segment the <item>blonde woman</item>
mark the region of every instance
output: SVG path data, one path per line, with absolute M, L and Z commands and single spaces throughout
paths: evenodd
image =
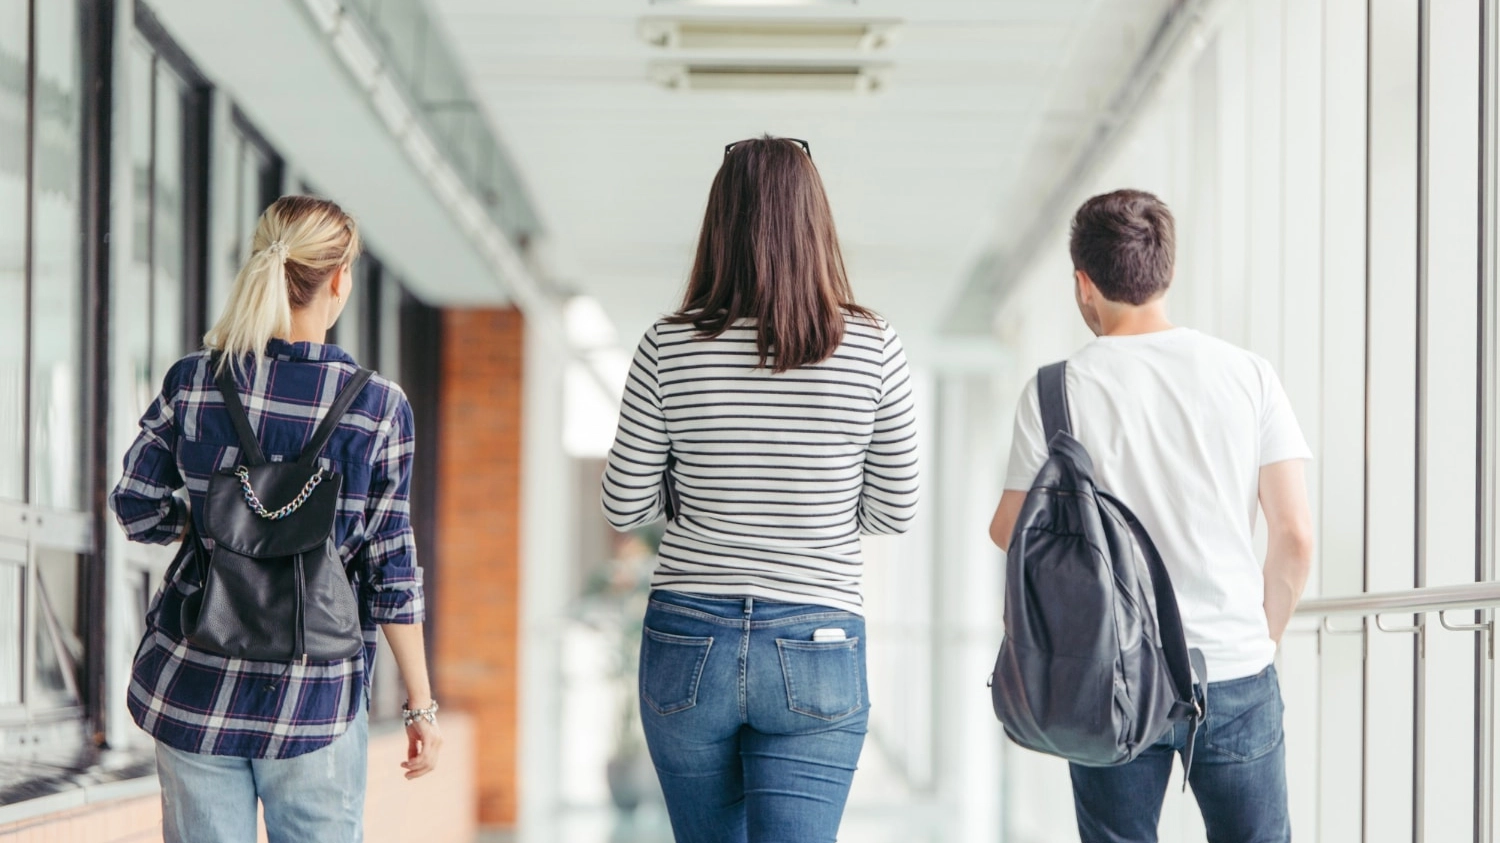
M 221 318 L 205 338 L 207 349 L 187 356 L 168 370 L 162 392 L 141 421 L 141 432 L 125 458 L 124 475 L 111 497 L 112 508 L 132 541 L 184 545 L 153 603 L 131 677 L 127 704 L 136 722 L 156 740 L 166 843 L 254 843 L 261 806 L 270 843 L 348 843 L 361 839 L 366 770 L 368 694 L 379 626 L 390 644 L 407 690 L 408 779 L 433 771 L 441 745 L 423 647 L 424 599 L 407 506 L 414 437 L 411 408 L 398 386 L 376 375 L 362 388 L 319 454 L 320 469 L 343 475 L 332 536 L 356 594 L 364 647 L 351 658 L 322 662 L 262 662 L 231 657 L 189 644 L 183 631 L 183 599 L 201 585 L 202 572 L 187 549 L 212 545 L 203 516 L 210 477 L 245 464 L 245 450 L 215 377 L 226 372 L 242 401 L 249 424 L 267 462 L 296 461 L 336 396 L 360 369 L 346 351 L 323 343 L 353 289 L 352 266 L 361 248 L 355 222 L 331 201 L 292 195 L 274 203 L 259 219 L 249 260 L 240 272 Z

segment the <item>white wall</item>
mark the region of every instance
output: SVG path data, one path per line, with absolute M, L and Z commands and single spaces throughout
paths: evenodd
M 1430 218 L 1425 264 L 1430 278 L 1425 427 L 1418 438 L 1417 3 L 1390 0 L 1243 0 L 1229 3 L 1201 53 L 1169 81 L 1098 179 L 1076 198 L 1126 186 L 1152 190 L 1173 207 L 1178 223 L 1177 273 L 1171 297 L 1174 320 L 1250 348 L 1275 363 L 1317 458 L 1309 477 L 1321 545 L 1309 595 L 1469 582 L 1475 578 L 1476 365 L 1479 3 L 1433 3 L 1432 26 Z M 1414 821 L 1431 841 L 1472 839 L 1476 636 L 1442 629 L 1431 617 L 1422 661 L 1409 633 L 1289 634 L 1278 659 L 1287 706 L 1288 759 L 1294 835 L 1302 841 L 1411 840 Z M 1037 366 L 1066 355 L 1090 339 L 1072 303 L 1065 221 L 1059 220 L 1051 246 L 997 313 L 997 332 L 1019 362 L 1001 389 L 1007 417 L 1024 381 Z M 1064 766 L 1014 748 L 1007 751 L 1007 840 L 1047 842 L 1076 839 Z M 1162 821 L 1162 841 L 1203 840 L 1195 804 L 1172 787 Z M 1425 781 L 1413 820 L 1414 745 L 1425 742 Z M 1418 489 L 1425 497 L 1426 555 L 1418 562 Z M 1412 622 L 1402 616 L 1385 619 L 1390 627 Z

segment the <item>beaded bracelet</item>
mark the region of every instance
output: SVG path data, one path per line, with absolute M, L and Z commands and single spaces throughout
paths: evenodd
M 408 727 L 413 726 L 420 718 L 430 724 L 435 725 L 437 721 L 438 704 L 435 699 L 428 707 L 416 710 L 410 710 L 403 703 L 402 714 L 404 725 Z

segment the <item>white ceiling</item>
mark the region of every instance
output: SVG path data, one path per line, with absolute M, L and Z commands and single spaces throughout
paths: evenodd
M 827 185 L 856 293 L 909 336 L 932 333 L 985 248 L 1020 225 L 1059 177 L 1096 112 L 1115 90 L 1173 0 L 862 0 L 857 5 L 786 9 L 720 9 L 632 0 L 429 0 L 471 75 L 471 84 L 520 169 L 549 233 L 541 259 L 557 285 L 598 297 L 629 346 L 656 315 L 674 309 L 684 284 L 707 194 L 725 143 L 767 132 L 807 139 Z M 639 21 L 646 16 L 708 16 L 897 18 L 903 20 L 895 45 L 870 57 L 892 63 L 883 91 L 867 95 L 667 91 L 649 80 L 650 62 L 674 57 L 638 37 Z M 799 56 L 833 59 L 848 53 L 826 52 Z
M 375 245 L 380 255 L 424 299 L 452 304 L 494 304 L 507 300 L 504 289 L 488 263 L 461 230 L 377 116 L 298 2 L 258 3 L 208 3 L 201 0 L 153 0 L 150 4 L 176 43 L 184 47 L 225 98 L 240 107 L 296 172 L 310 175 L 319 190 L 333 196 L 359 220 L 367 241 Z

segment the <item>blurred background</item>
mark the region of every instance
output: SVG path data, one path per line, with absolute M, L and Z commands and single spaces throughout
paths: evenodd
M 198 346 L 243 258 L 258 212 L 285 192 L 327 195 L 359 218 L 368 243 L 353 298 L 331 339 L 406 387 L 419 423 L 413 511 L 428 591 L 430 649 L 449 744 L 441 773 L 413 784 L 401 780 L 400 684 L 388 661 L 376 674 L 368 840 L 661 843 L 671 838 L 635 716 L 635 652 L 658 531 L 614 536 L 598 514 L 597 488 L 630 353 L 647 325 L 679 302 L 709 186 L 727 143 L 767 132 L 806 139 L 827 184 L 857 296 L 900 330 L 916 370 L 925 463 L 923 515 L 909 536 L 866 541 L 873 720 L 841 839 L 855 843 L 1053 843 L 1077 839 L 1065 766 L 1005 743 L 984 686 L 1001 634 L 1002 555 L 986 539 L 1022 383 L 1090 338 L 1073 305 L 1065 225 L 1082 198 L 1122 186 L 1158 192 L 1178 217 L 1175 320 L 1253 349 L 1276 364 L 1318 459 L 1310 475 L 1321 544 L 1307 605 L 1281 651 L 1295 836 L 1298 841 L 1493 841 L 1494 651 L 1497 382 L 1496 276 L 1500 13 L 1489 0 L 0 0 L 0 841 L 159 841 L 160 812 L 149 746 L 123 708 L 130 660 L 170 550 L 127 544 L 103 504 L 137 424 L 171 362 Z M 1204 841 L 1194 803 L 1173 787 L 1161 822 L 1164 842 Z

